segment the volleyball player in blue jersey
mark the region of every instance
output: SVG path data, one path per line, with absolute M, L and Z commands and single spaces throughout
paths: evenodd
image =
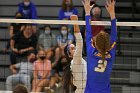
M 90 6 L 90 0 L 84 0 L 83 3 L 86 14 L 86 38 L 87 62 L 87 82 L 86 86 L 85 93 L 111 93 L 110 80 L 110 76 L 112 69 L 113 62 L 115 59 L 116 42 L 117 38 L 116 24 L 115 9 L 115 1 L 113 0 L 107 1 L 105 6 L 111 18 L 111 29 L 110 36 L 102 30 L 95 38 L 93 42 L 92 38 L 92 34 L 90 22 L 91 18 L 90 13 L 90 11 L 93 6 L 94 5 Z

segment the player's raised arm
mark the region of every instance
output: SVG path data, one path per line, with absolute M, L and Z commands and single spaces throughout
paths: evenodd
M 73 61 L 74 63 L 72 64 L 81 64 L 82 60 L 82 56 L 83 44 L 83 39 L 81 34 L 79 25 L 76 25 L 75 23 L 74 28 L 74 33 L 76 40 L 76 49 L 73 57 Z M 71 18 L 71 20 L 78 20 L 78 16 L 77 15 L 73 15 L 69 18 Z
M 117 38 L 117 31 L 116 22 L 115 9 L 115 1 L 113 0 L 108 0 L 110 1 L 106 1 L 106 5 L 105 6 L 110 16 L 111 20 L 111 43 L 112 43 L 116 42 Z
M 92 31 L 90 23 L 91 23 L 91 19 L 90 12 L 92 8 L 94 5 L 90 6 L 90 0 L 83 0 L 82 2 L 83 4 L 86 15 L 85 14 L 86 24 L 86 44 L 87 54 L 91 53 L 92 48 L 93 49 L 91 40 L 92 38 Z

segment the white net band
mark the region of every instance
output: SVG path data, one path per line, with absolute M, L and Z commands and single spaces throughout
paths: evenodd
M 40 20 L 36 19 L 38 20 L 32 19 L 0 19 L 0 23 L 28 23 L 43 24 L 66 24 L 75 25 L 73 24 L 81 25 L 85 25 L 85 21 L 78 21 L 64 20 Z M 140 26 L 140 22 L 117 22 L 117 26 Z M 91 25 L 97 25 L 110 26 L 111 24 L 111 22 L 109 21 L 93 21 L 92 20 Z

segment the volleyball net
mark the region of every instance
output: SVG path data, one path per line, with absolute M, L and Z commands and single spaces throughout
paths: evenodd
M 15 41 L 15 43 L 24 44 L 24 46 L 18 45 L 17 46 L 23 47 L 27 44 L 29 43 L 25 42 L 19 42 L 19 40 L 23 41 L 27 41 L 25 40 L 16 38 L 22 36 L 21 38 L 24 38 L 23 34 L 19 34 L 21 35 L 16 37 L 14 35 L 10 37 L 10 30 L 13 30 L 15 25 L 21 24 L 25 25 L 26 24 L 36 24 L 32 26 L 36 26 L 36 31 L 31 33 L 36 35 L 36 39 L 32 42 L 36 46 L 35 49 L 37 51 L 43 48 L 46 52 L 47 57 L 51 60 L 51 63 L 55 62 L 56 57 L 57 58 L 62 58 L 63 53 L 62 52 L 60 48 L 64 47 L 64 45 L 68 42 L 75 43 L 75 41 L 73 25 L 79 25 L 82 34 L 84 45 L 83 52 L 83 56 L 86 60 L 86 48 L 84 40 L 85 40 L 85 29 L 86 31 L 85 24 L 86 26 L 85 21 L 79 20 L 80 21 L 62 20 L 42 20 L 36 19 L 38 20 L 26 19 L 0 19 L 0 47 L 2 51 L 0 51 L 0 84 L 1 88 L 0 89 L 0 93 L 12 93 L 6 88 L 10 87 L 14 88 L 17 84 L 21 84 L 26 83 L 21 80 L 23 73 L 22 75 L 17 72 L 18 76 L 17 74 L 16 81 L 14 75 L 11 79 L 13 80 L 12 83 L 8 83 L 11 81 L 6 81 L 8 77 L 13 75 L 11 69 L 10 71 L 9 65 L 11 65 L 11 60 L 13 60 L 11 54 L 13 50 L 10 48 L 11 46 L 9 45 L 9 49 L 3 51 L 3 49 L 7 47 L 11 39 Z M 140 62 L 140 30 L 140 22 L 117 22 L 118 39 L 116 53 L 116 59 L 113 65 L 113 70 L 110 79 L 111 79 L 111 83 L 112 93 L 140 93 Z M 65 65 L 65 59 L 63 60 L 58 60 L 63 64 L 59 64 L 58 70 L 60 70 L 58 74 L 59 77 L 55 76 L 53 68 L 51 72 L 55 78 L 57 78 L 58 81 L 53 85 L 58 88 L 54 89 L 56 93 L 62 93 L 62 90 L 63 91 L 61 82 L 63 73 L 62 68 L 63 70 L 63 66 L 59 66 L 61 65 Z M 94 26 L 104 26 L 106 31 L 110 34 L 110 30 L 111 22 L 109 21 L 91 21 L 91 25 Z M 16 56 L 16 59 L 17 63 L 23 62 L 27 62 L 27 56 Z M 32 82 L 32 77 L 30 81 L 30 82 L 31 83 L 26 86 L 30 89 L 31 92 Z M 67 34 L 67 36 L 63 38 L 62 35 L 65 35 L 63 34 Z M 67 33 L 63 33 L 63 31 L 65 31 L 68 30 L 68 32 Z M 24 79 L 22 80 L 28 81 L 29 77 L 28 79 Z M 43 87 L 49 87 L 47 86 L 43 85 L 45 86 Z M 26 28 L 22 29 L 24 31 L 25 29 Z M 31 41 L 26 40 L 29 42 Z

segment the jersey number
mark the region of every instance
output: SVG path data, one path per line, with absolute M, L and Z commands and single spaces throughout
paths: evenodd
M 106 59 L 104 62 L 101 60 L 99 60 L 98 63 L 98 67 L 95 67 L 94 71 L 99 72 L 104 72 L 106 68 L 107 64 L 107 63 Z

